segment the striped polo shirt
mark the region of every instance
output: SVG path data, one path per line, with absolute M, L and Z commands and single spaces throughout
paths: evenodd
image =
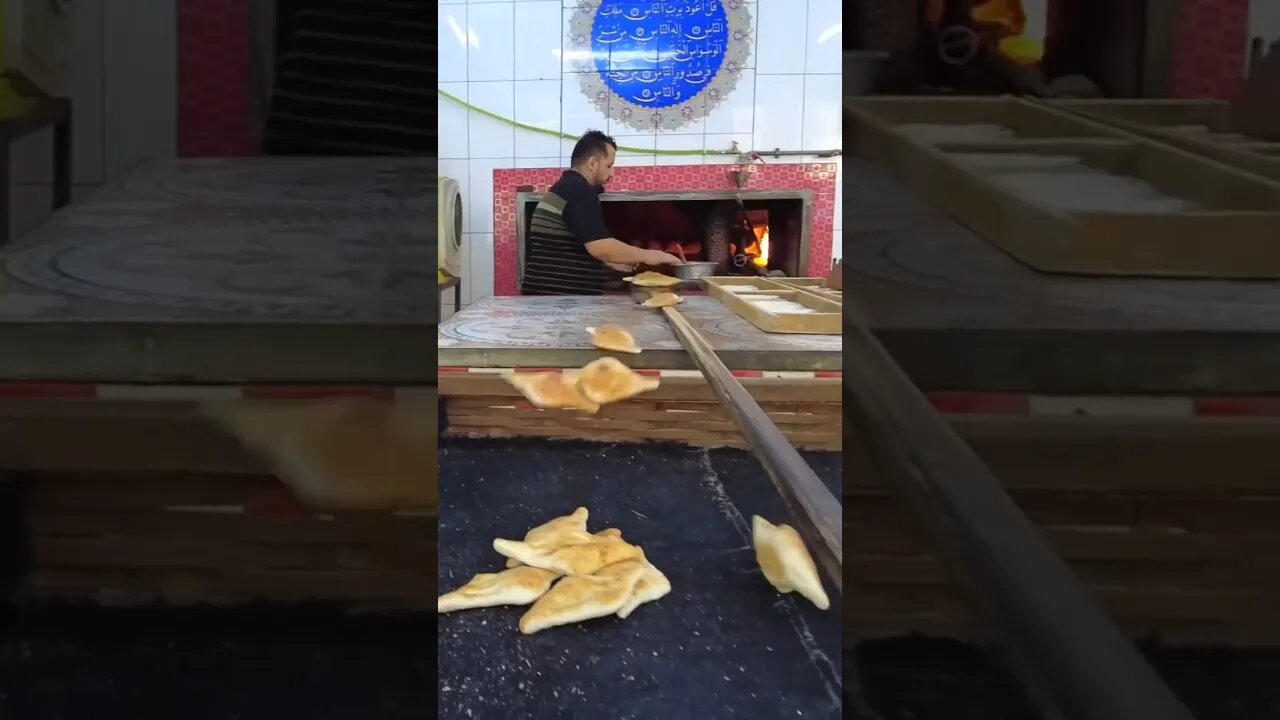
M 544 195 L 534 210 L 527 234 L 527 251 L 521 290 L 524 295 L 602 295 L 606 278 L 606 266 L 587 252 L 585 243 L 611 236 L 604 224 L 598 192 L 579 172 L 568 170 Z
M 281 40 L 277 72 L 266 122 L 264 150 L 272 155 L 433 155 L 436 151 L 436 99 L 428 81 L 434 82 L 437 54 L 424 0 L 294 0 L 282 6 L 293 9 L 286 36 Z

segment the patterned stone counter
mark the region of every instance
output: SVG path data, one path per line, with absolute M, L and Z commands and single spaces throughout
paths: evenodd
M 414 159 L 260 159 L 180 161 L 146 166 L 63 211 L 28 236 L 0 251 L 0 379 L 89 381 L 133 383 L 316 382 L 411 383 L 428 381 L 436 298 L 430 197 L 435 182 L 433 165 Z
M 631 367 L 669 370 L 696 368 L 660 312 L 639 306 L 628 297 L 496 297 L 480 301 L 449 319 L 439 329 L 438 358 L 441 368 L 530 367 L 578 367 L 601 355 L 592 345 L 587 327 L 613 323 L 624 327 L 632 333 L 643 352 L 624 358 Z M 840 336 L 765 333 L 729 310 L 712 297 L 688 296 L 678 309 L 708 341 L 731 370 L 788 371 L 840 371 L 843 341 Z
M 659 312 L 638 306 L 629 297 L 506 297 L 485 299 L 451 318 L 439 328 L 439 392 L 446 405 L 446 433 L 453 436 L 497 438 L 527 437 L 583 439 L 608 442 L 671 441 L 694 446 L 743 446 L 742 436 Z M 841 336 L 765 334 L 709 296 L 687 296 L 680 309 L 783 432 L 799 448 L 837 451 L 841 446 Z M 544 410 L 532 407 L 499 375 L 510 368 L 559 370 L 580 367 L 603 355 L 614 355 L 642 374 L 660 377 L 659 389 L 606 407 L 593 415 L 564 410 Z M 586 328 L 610 323 L 629 328 L 643 352 L 637 354 L 607 353 L 592 347 Z

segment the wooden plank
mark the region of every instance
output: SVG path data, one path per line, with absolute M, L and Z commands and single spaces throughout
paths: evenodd
M 1053 548 L 1004 491 L 1002 484 L 942 419 L 866 327 L 849 324 L 843 335 L 848 358 L 843 377 L 849 392 L 850 435 L 861 436 L 890 488 L 909 505 L 966 594 L 979 608 L 978 616 L 996 630 L 1002 648 L 1013 660 L 1009 666 L 1022 675 L 1034 696 L 1065 717 L 1130 718 L 1191 718 L 1188 712 L 1108 616 L 1101 605 L 1080 583 Z M 863 588 L 845 598 L 846 615 L 863 612 Z M 851 549 L 855 549 L 864 529 L 852 528 Z
M 577 439 L 605 442 L 638 443 L 653 441 L 676 442 L 695 447 L 748 447 L 747 443 L 737 430 L 720 432 L 704 430 L 676 428 L 647 428 L 643 430 L 610 430 L 574 428 L 555 425 L 528 427 L 502 425 L 482 426 L 451 426 L 446 434 L 455 437 L 492 438 L 535 437 L 542 438 Z M 796 447 L 807 450 L 841 450 L 841 439 L 839 433 L 823 432 L 808 433 L 784 430 L 783 435 Z
M 92 538 L 104 536 L 170 538 L 197 540 L 203 538 L 233 538 L 248 542 L 265 544 L 334 545 L 367 544 L 371 539 L 367 526 L 354 523 L 341 515 L 324 520 L 309 516 L 257 516 L 231 513 L 116 511 L 106 509 L 94 510 L 54 510 L 40 508 L 28 514 L 28 527 L 33 534 L 45 537 Z M 412 550 L 423 551 L 434 543 L 435 518 L 378 517 L 379 528 L 398 527 L 403 528 L 403 537 L 397 538 Z
M 148 571 L 89 568 L 48 568 L 32 572 L 27 584 L 37 596 L 49 598 L 94 598 L 105 594 L 145 603 L 156 597 L 170 604 L 224 604 L 255 601 L 294 602 L 345 602 L 378 601 L 390 607 L 423 608 L 435 597 L 437 584 L 433 573 L 270 571 L 253 572 L 167 571 Z
M 930 201 L 1022 261 L 1042 271 L 1110 275 L 1263 278 L 1280 277 L 1280 252 L 1273 239 L 1280 235 L 1280 184 L 1136 133 L 1058 109 L 1013 98 L 956 99 L 859 98 L 846 102 L 846 116 L 855 128 L 854 143 L 859 153 L 892 171 Z M 952 153 L 955 142 L 941 144 L 918 140 L 895 126 L 909 121 L 942 124 L 989 123 L 1012 128 L 1019 138 L 1063 142 L 1052 154 L 1059 154 L 1078 138 L 1087 138 L 1068 153 L 1095 165 L 1102 148 L 1097 138 L 1127 142 L 1106 150 L 1115 159 L 1103 165 L 1124 164 L 1124 174 L 1144 180 L 1165 193 L 1200 203 L 1208 213 L 1157 213 L 1110 216 L 1105 212 L 1081 213 L 1051 206 L 1018 192 L 1018 184 L 1002 181 L 987 171 L 959 161 Z M 1224 238 L 1206 252 L 1203 236 Z M 1032 146 L 1022 141 L 1020 153 L 1049 153 L 1026 149 Z
M 266 544 L 228 538 L 136 537 L 52 537 L 37 535 L 30 540 L 31 559 L 38 567 L 81 566 L 110 568 L 248 570 L 300 570 L 323 571 L 378 569 L 391 569 L 375 562 L 368 549 L 358 545 L 328 544 Z
M 741 294 L 726 289 L 725 280 L 732 280 L 731 285 L 741 285 L 740 278 L 721 278 L 707 277 L 701 281 L 708 294 L 720 301 L 724 306 L 762 330 L 771 333 L 816 334 L 837 335 L 841 333 L 841 304 L 813 293 L 787 289 L 750 294 L 754 296 L 766 295 L 781 300 L 788 300 L 813 309 L 814 313 L 787 313 L 770 311 L 751 302 Z M 764 280 L 760 284 L 777 285 Z
M 199 418 L 150 417 L 139 418 L 103 416 L 90 418 L 46 417 L 24 418 L 0 418 L 0 467 L 15 470 L 76 470 L 105 469 L 127 471 L 187 470 L 234 473 L 260 473 L 268 471 L 264 463 L 243 448 L 236 440 Z
M 1280 602 L 1280 562 L 1184 562 L 1164 563 L 1094 560 L 1074 560 L 1069 565 L 1085 584 L 1092 587 L 1147 589 L 1158 588 L 1177 588 L 1200 591 L 1217 589 L 1258 591 L 1272 593 Z M 850 555 L 847 572 L 849 578 L 860 587 L 888 584 L 949 585 L 951 581 L 941 561 L 932 556 L 899 556 L 854 553 Z
M 1235 418 L 1185 417 L 1163 418 L 980 416 L 954 415 L 948 422 L 1009 489 L 1147 492 L 1152 494 L 1244 492 L 1280 493 L 1280 478 L 1274 470 L 1280 466 L 1280 418 Z M 851 432 L 844 451 L 850 468 L 845 474 L 845 490 L 887 487 L 878 471 L 871 466 L 860 435 Z
M 1037 525 L 1082 525 L 1127 526 L 1138 524 L 1140 515 L 1140 499 L 1132 494 L 1013 490 L 1009 494 L 1020 509 Z M 847 521 L 859 526 L 878 526 L 881 519 L 888 518 L 909 518 L 908 511 L 900 499 L 884 491 L 859 490 L 845 491 L 843 504 Z
M 740 382 L 756 401 L 831 403 L 842 402 L 840 378 L 741 378 Z M 444 373 L 439 376 L 439 394 L 451 403 L 454 397 L 469 396 L 481 396 L 523 398 L 507 381 L 493 373 Z M 714 393 L 703 377 L 663 377 L 659 388 L 644 394 L 646 401 L 715 401 Z
M 1119 526 L 1082 526 L 1038 526 L 1037 533 L 1049 543 L 1057 556 L 1067 560 L 1104 560 L 1161 563 L 1181 563 L 1236 560 L 1251 553 L 1280 558 L 1280 532 L 1225 533 L 1191 533 L 1178 528 Z M 849 524 L 846 528 L 851 551 L 863 554 L 911 556 L 942 552 L 942 548 L 915 527 L 908 515 L 881 517 L 876 523 Z
M 1275 621 L 1274 605 L 1280 598 L 1280 593 L 1248 590 L 1231 590 L 1167 588 L 1097 588 L 1090 591 L 1118 620 L 1157 626 L 1167 623 L 1194 621 L 1221 622 L 1222 618 L 1235 617 L 1241 622 Z M 908 612 L 929 614 L 936 617 L 963 619 L 970 616 L 970 609 L 956 591 L 943 587 L 932 588 L 915 584 L 875 585 L 859 588 L 859 593 L 851 594 L 845 605 L 845 616 L 892 617 Z

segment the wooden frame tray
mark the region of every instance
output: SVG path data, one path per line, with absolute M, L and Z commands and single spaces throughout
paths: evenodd
M 786 289 L 793 289 L 814 294 L 830 301 L 842 304 L 842 291 L 826 288 L 826 279 L 818 277 L 798 277 L 794 278 L 768 278 L 771 282 Z
M 1270 142 L 1242 135 L 1233 130 L 1230 104 L 1224 101 L 1209 100 L 1146 99 L 1081 100 L 1050 101 L 1048 105 L 1204 156 L 1230 166 L 1280 182 L 1280 142 Z
M 715 298 L 729 309 L 765 332 L 774 333 L 818 334 L 839 335 L 842 331 L 842 305 L 810 292 L 786 288 L 776 289 L 777 284 L 764 278 L 757 278 L 732 276 L 703 278 L 703 284 L 708 294 Z M 813 313 L 778 313 L 762 308 L 746 299 L 744 295 L 755 297 L 765 296 L 793 301 L 817 311 Z M 728 289 L 736 286 L 758 288 L 749 292 L 735 291 Z
M 1044 272 L 1098 275 L 1241 278 L 1280 278 L 1280 184 L 1215 161 L 1069 112 L 1014 98 L 877 98 L 847 98 L 845 108 L 857 152 L 894 173 L 929 201 L 1024 263 Z M 1145 206 L 1109 192 L 1098 193 L 1098 179 L 1140 193 Z

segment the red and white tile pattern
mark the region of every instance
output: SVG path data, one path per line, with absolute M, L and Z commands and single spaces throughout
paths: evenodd
M 1171 74 L 1171 85 L 1174 96 L 1182 98 L 1200 98 L 1233 99 L 1241 89 L 1244 70 L 1250 8 L 1250 0 L 1178 0 Z
M 745 169 L 752 173 L 746 187 L 753 190 L 810 190 L 813 195 L 812 224 L 810 228 L 810 246 L 806 275 L 827 276 L 831 266 L 836 184 L 838 166 L 833 163 L 796 164 L 769 163 L 748 165 L 682 165 L 618 167 L 608 188 L 617 192 L 725 190 L 735 190 L 733 171 Z M 544 193 L 559 177 L 563 170 L 559 168 L 538 168 L 534 169 L 497 169 L 493 171 L 494 246 L 494 296 L 518 295 L 515 194 L 522 188 Z
M 144 385 L 61 382 L 0 382 L 0 401 L 41 399 L 56 400 L 74 400 L 192 402 L 232 400 L 305 400 L 348 397 L 355 397 L 404 402 L 426 402 L 435 398 L 434 388 L 427 387 L 304 385 Z
M 932 405 L 945 415 L 1008 415 L 1050 417 L 1082 416 L 1095 417 L 1237 417 L 1280 418 L 1280 395 L 1242 396 L 1066 396 L 998 392 L 936 391 L 926 394 Z M 0 382 L 0 404 L 7 400 L 70 400 L 196 402 L 244 399 L 299 400 L 357 397 L 404 402 L 430 402 L 437 397 L 433 387 L 270 385 L 220 386 L 208 385 L 143 385 L 54 382 Z M 734 370 L 734 377 L 773 380 L 810 379 L 842 379 L 841 371 L 798 371 Z M 513 370 L 527 372 L 565 372 L 579 368 L 495 368 L 439 367 L 440 375 L 473 374 L 502 374 Z M 636 369 L 638 374 L 666 378 L 701 378 L 699 370 Z
M 780 371 L 758 370 L 731 370 L 732 376 L 740 378 L 790 379 L 837 378 L 842 378 L 842 371 Z M 438 371 L 440 375 L 473 374 L 502 374 L 513 371 L 522 372 L 565 372 L 576 371 L 581 368 L 522 367 L 514 368 L 480 367 L 439 367 Z M 699 378 L 703 375 L 699 370 L 679 369 L 644 369 L 638 368 L 633 371 L 640 375 L 668 378 L 686 377 Z
M 178 10 L 178 52 L 179 72 L 178 153 L 180 157 L 238 157 L 258 154 L 251 124 L 250 104 L 249 27 L 249 0 L 180 0 Z

